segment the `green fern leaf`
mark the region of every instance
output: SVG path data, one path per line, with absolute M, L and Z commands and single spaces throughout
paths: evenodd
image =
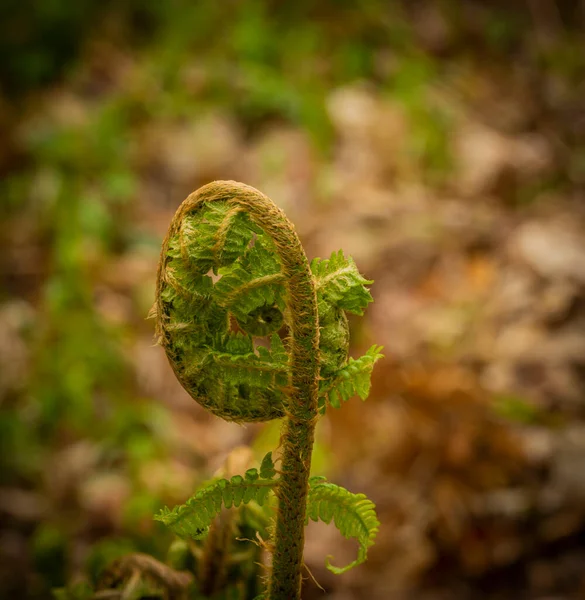
M 265 468 L 264 462 L 268 459 L 265 457 L 259 474 L 257 469 L 249 469 L 244 476 L 235 475 L 228 480 L 222 479 L 214 481 L 201 489 L 183 505 L 176 506 L 171 510 L 165 506 L 154 519 L 163 523 L 179 536 L 200 539 L 206 536 L 212 522 L 224 506 L 228 508 L 235 507 L 254 501 L 261 505 L 265 503 L 269 494 L 276 484 L 276 480 L 262 476 L 262 474 L 270 473 L 270 469 Z
M 327 482 L 321 476 L 309 480 L 310 486 L 307 501 L 307 520 L 322 521 L 329 523 L 333 520 L 335 525 L 344 537 L 357 539 L 359 546 L 357 559 L 345 567 L 337 567 L 331 564 L 328 556 L 326 565 L 329 570 L 336 574 L 340 574 L 366 561 L 368 548 L 373 545 L 380 525 L 375 510 L 375 504 L 363 494 L 354 494 L 343 488 Z
M 180 236 L 185 253 L 191 268 L 204 275 L 211 269 L 216 275 L 219 268 L 231 264 L 243 253 L 253 237 L 254 231 L 258 228 L 252 224 L 250 220 L 240 207 L 234 207 L 224 203 L 207 203 L 199 210 L 188 215 L 182 222 Z
M 319 409 L 323 414 L 326 401 L 335 408 L 339 408 L 342 401 L 346 401 L 357 394 L 363 401 L 368 398 L 371 385 L 371 376 L 374 365 L 384 355 L 380 353 L 383 347 L 374 345 L 362 356 L 357 359 L 350 358 L 348 364 L 341 368 L 331 377 L 321 382 L 319 396 Z
M 254 350 L 252 338 L 246 335 L 229 333 L 213 345 L 218 349 L 206 349 L 203 358 L 208 373 L 213 374 L 217 381 L 221 381 L 227 384 L 239 385 L 244 384 L 256 387 L 275 390 L 288 383 L 288 355 L 283 350 L 282 342 L 276 333 L 272 336 L 271 341 L 274 350 L 261 346 Z M 195 360 L 192 367 L 201 368 Z
M 165 271 L 165 282 L 174 288 L 177 293 L 188 299 L 208 298 L 213 292 L 213 281 L 209 276 L 200 274 L 189 268 L 189 265 L 178 255 L 168 265 Z M 169 251 L 169 256 L 175 256 L 171 253 L 172 247 Z M 173 240 L 171 241 L 177 243 Z
M 264 336 L 278 330 L 283 323 L 284 297 L 284 278 L 272 244 L 264 235 L 257 235 L 253 245 L 247 249 L 239 261 L 219 270 L 221 278 L 215 285 L 214 294 L 218 303 L 227 309 L 236 317 L 241 328 L 250 334 Z
M 344 257 L 343 251 L 333 252 L 329 259 L 322 260 L 317 258 L 310 263 L 316 287 L 320 330 L 320 374 L 322 378 L 327 380 L 347 364 L 348 358 L 349 336 L 349 329 L 345 311 L 362 315 L 368 303 L 372 302 L 372 298 L 366 286 L 372 282 L 361 275 L 351 257 Z
M 272 457 L 272 453 L 271 451 L 266 454 L 261 462 L 260 471 L 260 476 L 264 479 L 273 479 L 276 474 L 274 463 Z
M 169 259 L 164 274 L 165 285 L 161 293 L 162 300 L 167 307 L 166 318 L 166 328 L 177 344 L 181 344 L 181 338 L 185 338 L 184 347 L 192 346 L 196 340 L 205 339 L 211 330 L 216 333 L 228 330 L 227 310 L 216 304 L 213 299 L 213 281 L 209 276 L 201 274 L 193 270 L 181 255 L 177 237 L 170 240 L 168 255 Z
M 330 304 L 356 315 L 363 315 L 365 308 L 374 300 L 365 286 L 374 282 L 364 278 L 359 272 L 355 263 L 351 257 L 345 258 L 342 250 L 332 253 L 331 258 L 322 260 L 316 257 L 311 263 L 311 267 L 315 280 L 318 296 Z

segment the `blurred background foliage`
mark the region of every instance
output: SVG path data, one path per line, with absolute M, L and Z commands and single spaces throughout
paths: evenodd
M 580 598 L 585 594 L 585 309 L 585 3 L 567 0 L 395 2 L 203 0 L 199 2 L 8 0 L 0 5 L 0 278 L 0 596 L 15 598 L 47 598 L 51 587 L 97 575 L 107 561 L 133 550 L 163 558 L 171 540 L 151 519 L 160 505 L 181 502 L 240 444 L 251 444 L 258 456 L 275 446 L 279 425 L 240 427 L 209 417 L 180 390 L 160 350 L 152 345 L 152 324 L 144 319 L 152 302 L 159 245 L 175 208 L 189 192 L 212 179 L 240 179 L 269 194 L 295 222 L 310 257 L 344 248 L 374 283 L 375 303 L 363 323 L 352 323 L 355 352 L 374 342 L 385 344 L 387 360 L 377 368 L 372 399 L 363 406 L 354 400 L 319 425 L 315 466 L 351 490 L 366 492 L 378 504 L 383 527 L 367 567 L 334 580 L 322 567 L 322 557 L 332 549 L 350 556 L 353 550 L 320 528 L 308 528 L 307 563 L 331 598 Z M 304 598 L 323 596 L 308 580 Z

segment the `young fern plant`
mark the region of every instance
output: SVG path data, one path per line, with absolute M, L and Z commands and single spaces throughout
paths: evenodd
M 326 564 L 336 574 L 363 562 L 379 528 L 374 504 L 362 494 L 354 494 L 320 477 L 309 477 L 315 425 L 328 406 L 337 408 L 352 396 L 368 397 L 372 369 L 382 348 L 374 345 L 362 358 L 348 358 L 349 334 L 346 312 L 361 315 L 372 298 L 366 286 L 372 282 L 361 277 L 353 260 L 338 252 L 326 260 L 314 259 L 310 265 L 292 224 L 272 201 L 254 188 L 232 181 L 217 181 L 200 188 L 184 201 L 175 214 L 161 250 L 154 312 L 157 336 L 181 385 L 199 404 L 221 418 L 240 423 L 283 419 L 280 469 L 276 470 L 269 452 L 258 469 L 249 469 L 245 474 L 212 482 L 179 507 L 163 510 L 156 518 L 182 537 L 203 538 L 222 509 L 252 502 L 262 505 L 275 495 L 277 507 L 270 543 L 272 561 L 266 597 L 272 600 L 292 600 L 300 597 L 304 528 L 309 519 L 333 522 L 344 536 L 356 538 L 360 545 L 356 561 L 343 567 Z

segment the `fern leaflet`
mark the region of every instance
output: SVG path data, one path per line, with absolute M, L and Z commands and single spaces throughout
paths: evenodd
M 186 216 L 181 225 L 180 236 L 180 244 L 192 268 L 201 274 L 206 274 L 211 268 L 216 275 L 219 268 L 232 263 L 243 253 L 253 236 L 255 227 L 240 207 L 234 207 L 224 203 L 210 203 L 204 205 L 197 211 Z
M 343 488 L 328 482 L 322 476 L 309 479 L 310 486 L 307 501 L 307 523 L 309 518 L 315 521 L 321 520 L 328 524 L 333 520 L 335 525 L 342 535 L 347 538 L 356 538 L 359 544 L 358 556 L 356 560 L 343 567 L 337 567 L 331 564 L 328 556 L 326 566 L 333 573 L 340 574 L 366 561 L 368 548 L 373 545 L 380 525 L 375 510 L 375 504 L 363 494 L 354 494 Z
M 325 405 L 326 401 L 335 408 L 339 408 L 342 401 L 346 401 L 356 394 L 363 400 L 367 399 L 370 391 L 372 370 L 376 361 L 384 356 L 380 352 L 383 347 L 374 345 L 362 356 L 357 359 L 350 358 L 348 364 L 341 368 L 330 378 L 321 382 L 319 394 L 319 408 L 322 414 L 325 409 Z
M 285 306 L 284 295 L 284 277 L 271 244 L 264 235 L 257 235 L 253 246 L 247 248 L 240 260 L 219 270 L 222 276 L 215 286 L 214 292 L 218 303 L 228 309 L 237 319 L 243 329 L 254 335 L 266 335 L 278 330 L 283 323 L 282 312 Z
M 193 371 L 187 370 L 187 374 L 194 375 L 204 366 L 218 381 L 222 381 L 228 384 L 244 384 L 267 389 L 286 385 L 288 381 L 288 357 L 281 340 L 277 334 L 271 335 L 271 349 L 260 346 L 254 351 L 252 338 L 246 335 L 229 333 L 223 339 L 216 342 L 214 350 L 206 349 L 201 363 L 194 361 L 191 367 Z
M 261 463 L 260 470 L 260 477 L 264 479 L 272 479 L 275 477 L 276 473 L 272 457 L 272 453 L 270 450 L 264 457 Z
M 311 263 L 311 269 L 314 277 L 318 295 L 330 304 L 357 315 L 363 315 L 364 311 L 368 304 L 374 300 L 365 286 L 373 282 L 364 278 L 359 272 L 355 263 L 351 257 L 345 258 L 341 249 L 337 252 L 333 252 L 329 259 L 313 259 Z
M 200 539 L 205 537 L 213 520 L 220 512 L 223 506 L 227 508 L 236 507 L 254 501 L 261 505 L 265 503 L 270 492 L 277 483 L 274 479 L 262 477 L 257 469 L 249 469 L 244 476 L 236 475 L 229 479 L 222 479 L 214 481 L 201 489 L 184 504 L 176 506 L 171 510 L 165 506 L 154 519 L 163 523 L 179 536 Z M 268 474 L 270 469 L 264 468 L 264 460 L 262 474 Z

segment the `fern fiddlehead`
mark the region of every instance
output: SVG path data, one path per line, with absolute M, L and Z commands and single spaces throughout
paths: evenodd
M 309 282 L 310 272 L 307 265 L 303 272 L 302 249 L 292 227 L 282 212 L 267 198 L 251 188 L 234 182 L 218 182 L 204 187 L 187 198 L 175 215 L 163 245 L 158 273 L 156 303 L 157 333 L 177 377 L 189 394 L 203 406 L 224 419 L 242 422 L 270 420 L 284 415 L 284 397 L 280 389 L 288 383 L 288 355 L 278 335 L 272 335 L 270 351 L 264 347 L 254 348 L 251 336 L 272 334 L 283 324 L 285 310 L 290 311 L 293 330 L 291 350 L 293 357 L 299 354 L 306 371 L 317 368 L 314 354 L 308 362 L 307 347 L 312 347 L 312 332 L 316 330 L 316 316 L 308 312 L 299 315 L 299 305 L 286 301 L 289 297 L 299 296 L 303 305 L 315 304 Z
M 362 314 L 371 297 L 353 261 L 339 252 L 326 260 L 309 263 L 293 227 L 282 211 L 260 192 L 239 182 L 217 182 L 208 184 L 189 196 L 177 210 L 163 244 L 157 279 L 155 310 L 157 336 L 181 385 L 201 405 L 223 419 L 239 422 L 265 421 L 286 416 L 281 439 L 282 461 L 278 479 L 270 468 L 215 483 L 197 494 L 184 506 L 164 511 L 157 517 L 181 535 L 202 536 L 221 507 L 253 500 L 261 504 L 272 490 L 278 500 L 277 520 L 274 527 L 272 569 L 268 593 L 271 599 L 299 597 L 309 475 L 315 423 L 328 404 L 339 407 L 339 398 L 346 400 L 355 392 L 366 398 L 373 364 L 381 356 L 376 346 L 360 359 L 348 362 L 349 334 L 345 312 Z M 348 507 L 348 495 L 330 493 L 330 488 L 321 486 L 317 501 L 323 505 L 325 492 L 332 506 Z M 370 517 L 365 528 L 375 536 L 376 523 Z M 341 532 L 352 536 L 357 529 L 349 527 Z M 318 509 L 310 509 L 312 519 L 321 514 Z

